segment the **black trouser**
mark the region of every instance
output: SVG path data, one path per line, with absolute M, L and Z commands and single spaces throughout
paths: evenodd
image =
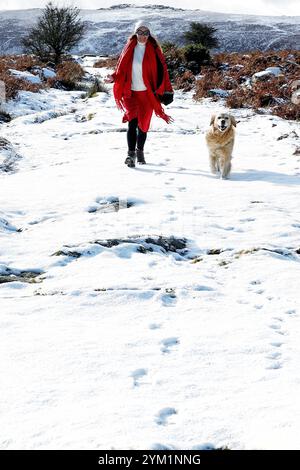
M 135 118 L 128 122 L 128 124 L 127 139 L 129 152 L 130 151 L 135 151 L 136 147 L 140 150 L 143 150 L 147 135 L 147 132 L 143 132 L 138 126 L 138 120 L 139 119 Z

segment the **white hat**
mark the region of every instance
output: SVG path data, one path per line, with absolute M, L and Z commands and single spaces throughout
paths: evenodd
M 151 31 L 151 27 L 149 23 L 147 21 L 139 20 L 135 25 L 134 29 L 134 33 L 136 33 L 136 32 L 139 28 L 143 26 L 149 30 L 149 32 Z

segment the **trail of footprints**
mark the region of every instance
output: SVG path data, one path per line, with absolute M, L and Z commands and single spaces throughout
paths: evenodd
M 271 321 L 268 325 L 272 337 L 269 344 L 270 350 L 265 357 L 267 362 L 266 366 L 266 370 L 271 370 L 275 371 L 281 369 L 284 363 L 284 351 L 285 337 L 288 333 L 285 329 L 285 321 L 284 316 L 277 315 L 272 317 Z M 175 352 L 180 344 L 180 338 L 173 336 L 161 339 L 158 343 L 162 356 L 165 357 Z M 179 412 L 173 407 L 166 407 L 159 410 L 154 417 L 154 422 L 159 426 L 166 426 L 171 424 L 173 416 Z M 147 383 L 146 379 L 148 372 L 148 368 L 141 368 L 134 370 L 131 374 L 134 388 L 139 387 Z M 175 306 L 177 301 L 175 289 L 167 288 L 161 295 L 161 300 L 162 306 L 169 308 Z M 250 289 L 256 294 L 261 296 L 265 291 L 260 280 L 255 280 L 250 283 Z M 148 327 L 153 331 L 159 330 L 163 325 L 160 323 L 150 323 Z M 293 316 L 297 315 L 296 309 L 291 309 L 284 312 L 285 315 Z M 273 297 L 266 297 L 269 301 L 273 301 Z M 263 306 L 255 305 L 255 308 L 259 309 Z
M 158 347 L 160 347 L 160 351 L 163 356 L 165 356 L 172 353 L 180 343 L 180 339 L 174 336 L 161 339 L 158 343 Z M 177 414 L 177 410 L 173 407 L 165 407 L 158 411 L 154 418 L 154 422 L 159 426 L 165 426 L 169 424 L 169 420 L 172 416 Z M 140 368 L 131 372 L 130 376 L 132 377 L 133 381 L 133 388 L 139 387 L 146 383 L 146 377 L 148 374 L 148 368 Z M 162 305 L 166 307 L 170 307 L 175 305 L 177 300 L 176 297 L 175 289 L 171 288 L 166 288 L 164 293 L 161 294 L 161 301 Z M 163 325 L 160 323 L 149 323 L 149 329 L 153 331 L 159 330 Z
M 266 370 L 277 370 L 282 368 L 284 363 L 284 350 L 285 338 L 288 334 L 285 328 L 285 320 L 284 316 L 277 315 L 272 317 L 268 327 L 271 331 L 270 332 L 274 339 L 270 340 L 269 346 L 271 346 L 271 351 L 265 356 L 267 361 Z M 262 282 L 259 280 L 255 280 L 249 283 L 254 288 L 250 289 L 257 295 L 262 295 L 265 291 L 261 286 Z M 289 309 L 284 312 L 285 315 L 293 316 L 297 315 L 296 309 Z M 263 308 L 263 304 L 255 304 L 254 307 L 259 310 Z M 272 301 L 273 297 L 268 295 L 267 300 Z
M 272 369 L 274 370 L 282 368 L 284 363 L 284 351 L 285 337 L 289 334 L 285 329 L 285 318 L 278 316 L 273 316 L 271 324 L 270 322 L 269 327 L 277 337 L 269 343 L 272 349 L 266 357 L 269 362 L 267 369 Z M 295 309 L 285 310 L 284 315 L 293 316 L 298 315 Z

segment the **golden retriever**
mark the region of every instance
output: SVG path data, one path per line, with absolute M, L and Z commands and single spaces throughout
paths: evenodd
M 227 113 L 220 113 L 211 117 L 210 128 L 206 135 L 206 140 L 209 152 L 210 167 L 213 174 L 217 174 L 220 173 L 220 178 L 226 178 L 230 175 L 231 167 L 232 151 L 234 146 L 235 134 L 236 121 L 234 117 Z

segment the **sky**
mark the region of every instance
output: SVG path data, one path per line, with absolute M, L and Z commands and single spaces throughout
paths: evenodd
M 130 1 L 118 0 L 57 0 L 53 2 L 59 5 L 73 5 L 85 9 L 95 9 L 123 3 L 129 3 L 138 5 L 160 4 L 188 9 L 198 9 L 228 13 L 237 13 L 267 15 L 287 15 L 296 16 L 300 15 L 300 11 L 299 0 L 253 0 L 250 2 L 242 2 L 239 0 L 230 0 L 228 3 L 220 0 L 203 0 L 199 2 L 199 0 L 134 0 Z M 0 10 L 14 9 L 41 8 L 47 4 L 49 0 L 9 0 L 0 0 Z

